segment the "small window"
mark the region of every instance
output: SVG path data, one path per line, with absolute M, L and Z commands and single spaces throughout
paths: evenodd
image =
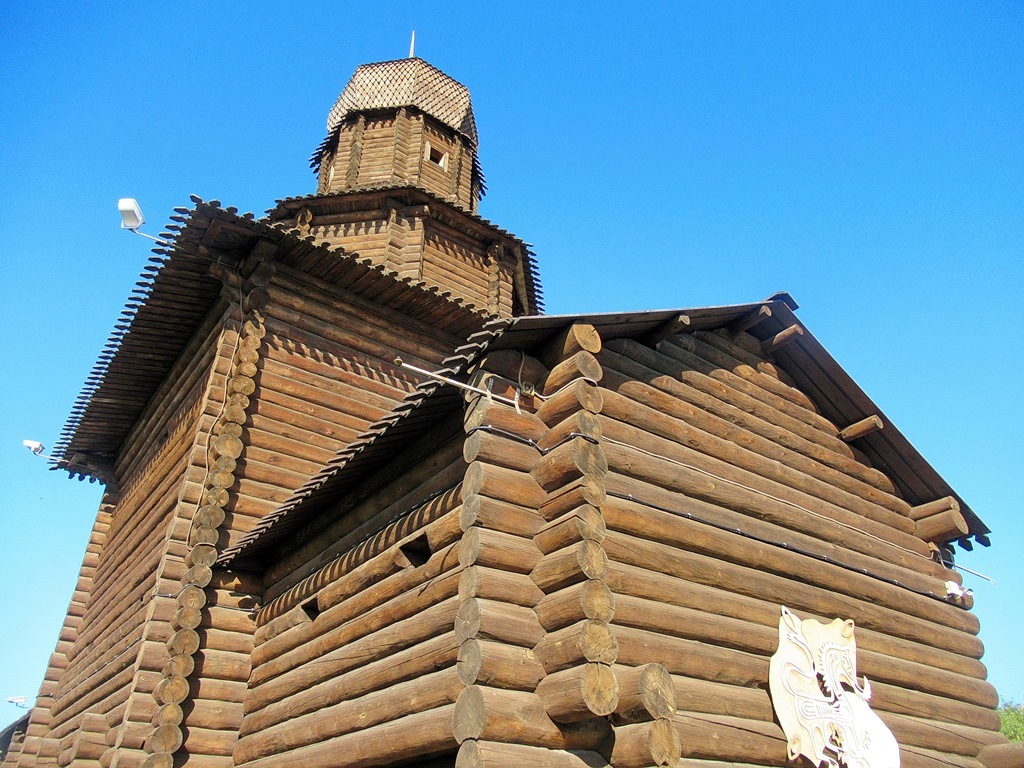
M 426 148 L 426 159 L 432 163 L 447 171 L 448 163 L 448 153 L 427 143 Z

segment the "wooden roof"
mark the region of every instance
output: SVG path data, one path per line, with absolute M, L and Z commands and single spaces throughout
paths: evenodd
M 414 318 L 422 319 L 463 338 L 480 329 L 487 314 L 437 288 L 405 278 L 354 254 L 322 246 L 244 213 L 193 197 L 194 209 L 177 208 L 168 232 L 161 233 L 169 246 L 155 249 L 72 409 L 53 452 L 59 465 L 75 477 L 108 480 L 109 466 L 138 418 L 222 293 L 222 283 L 209 272 L 214 262 L 236 262 L 246 257 L 258 241 L 267 240 L 279 247 L 274 258 L 319 278 L 379 301 Z
M 320 214 L 345 213 L 366 207 L 364 200 L 373 196 L 396 198 L 406 205 L 425 203 L 433 206 L 431 212 L 450 226 L 478 237 L 482 234 L 497 235 L 510 241 L 519 247 L 526 294 L 527 314 L 542 314 L 545 307 L 537 260 L 531 245 L 510 232 L 453 201 L 447 200 L 422 187 L 404 182 L 387 181 L 344 191 L 331 195 L 312 194 L 278 199 L 274 208 L 268 209 L 267 216 L 270 223 L 293 218 L 305 207 L 315 207 Z
M 304 524 L 328 508 L 338 496 L 352 490 L 370 472 L 382 466 L 397 451 L 437 423 L 446 414 L 457 413 L 462 401 L 459 391 L 428 380 L 409 396 L 394 412 L 364 433 L 244 538 L 221 555 L 220 564 L 247 567 L 258 563 Z M 872 415 L 881 417 L 885 428 L 858 440 L 858 447 L 868 455 L 874 467 L 886 472 L 912 506 L 946 496 L 955 496 L 976 540 L 987 546 L 989 529 L 940 476 L 811 334 L 807 332 L 774 353 L 775 360 L 817 404 L 825 417 L 842 427 Z M 798 305 L 784 292 L 762 303 L 640 312 L 515 317 L 508 320 L 493 320 L 444 363 L 443 375 L 456 377 L 487 350 L 536 348 L 572 323 L 593 324 L 603 339 L 645 336 L 684 314 L 688 319 L 687 331 L 712 330 L 728 325 L 765 305 L 771 309 L 771 317 L 753 329 L 762 340 L 798 323 L 794 311 Z M 959 541 L 966 549 L 971 547 L 967 536 Z

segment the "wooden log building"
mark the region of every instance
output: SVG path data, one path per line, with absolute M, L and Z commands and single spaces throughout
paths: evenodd
M 263 219 L 199 199 L 175 214 L 68 421 L 57 455 L 70 475 L 100 479 L 106 488 L 65 622 L 23 738 L 14 743 L 2 766 L 94 768 L 306 768 L 391 766 L 726 767 L 812 765 L 806 757 L 790 758 L 768 679 L 782 605 L 805 618 L 854 620 L 858 673 L 871 679 L 871 706 L 895 737 L 904 768 L 1020 766 L 1022 753 L 998 734 L 997 693 L 986 680 L 979 626 L 952 562 L 952 544 L 987 543 L 988 530 L 799 321 L 789 295 L 733 306 L 586 316 L 545 316 L 535 258 L 524 242 L 476 214 L 484 186 L 467 88 L 418 58 L 359 66 L 329 115 L 327 137 L 313 155 L 317 193 L 279 202 Z

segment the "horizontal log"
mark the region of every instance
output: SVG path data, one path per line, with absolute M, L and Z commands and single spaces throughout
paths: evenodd
M 424 759 L 447 752 L 454 752 L 458 745 L 452 734 L 452 716 L 456 705 L 447 705 L 384 723 L 280 754 L 246 763 L 247 768 L 308 768 L 312 765 L 333 764 L 343 754 L 347 768 L 369 768 L 382 764 L 381 744 L 387 744 L 386 760 L 399 762 Z
M 692 608 L 707 615 L 718 614 L 744 620 L 772 629 L 778 625 L 778 605 L 774 602 L 764 601 L 724 591 L 716 587 L 635 566 L 611 562 L 607 582 L 615 592 L 649 598 L 660 602 Z M 928 679 L 937 669 L 977 678 L 985 677 L 985 668 L 980 662 L 950 653 L 880 634 L 861 626 L 857 631 L 858 645 L 872 669 L 870 673 L 879 697 L 900 695 L 904 699 L 910 692 L 895 691 L 887 694 L 892 686 L 883 686 L 876 678 L 877 673 L 888 677 L 898 675 L 902 680 L 913 679 L 924 668 Z M 893 709 L 911 714 L 923 714 L 953 721 L 969 718 L 973 724 L 990 727 L 990 711 L 965 704 L 922 694 L 913 694 L 922 701 L 904 701 L 902 705 L 912 709 Z M 914 663 L 899 670 L 896 661 L 888 661 L 888 656 Z M 808 616 L 804 618 L 814 618 L 826 624 L 835 614 Z M 928 625 L 922 623 L 922 631 L 927 631 Z
M 460 565 L 464 567 L 476 565 L 519 573 L 530 573 L 542 559 L 542 555 L 533 540 L 498 531 L 474 526 L 465 531 L 458 547 Z
M 533 649 L 549 675 L 563 669 L 586 662 L 612 664 L 618 656 L 619 650 L 616 636 L 605 622 L 586 620 L 565 628 L 546 634 Z
M 762 687 L 750 687 L 717 682 L 678 675 L 672 675 L 672 679 L 677 711 L 723 715 L 740 718 L 770 722 L 774 721 L 774 709 L 767 691 Z
M 601 354 L 606 373 L 603 386 L 613 387 L 609 377 L 610 370 L 616 370 L 630 382 L 630 397 L 651 396 L 656 392 L 669 396 L 671 400 L 662 397 L 654 398 L 665 406 L 665 413 L 675 413 L 689 423 L 727 439 L 736 439 L 769 456 L 774 452 L 780 453 L 780 461 L 796 461 L 801 455 L 856 478 L 886 493 L 893 493 L 892 483 L 879 472 L 858 462 L 846 444 L 838 440 L 830 441 L 814 430 L 806 431 L 804 426 L 780 425 L 702 392 L 678 380 L 681 369 L 678 364 L 646 348 L 630 346 L 620 354 L 605 350 Z M 621 384 L 614 387 L 623 390 Z
M 463 446 L 463 458 L 468 463 L 478 461 L 528 473 L 541 457 L 537 448 L 524 442 L 478 428 L 467 436 Z
M 536 510 L 478 495 L 471 495 L 463 500 L 460 513 L 460 523 L 464 531 L 473 526 L 477 526 L 531 539 L 546 523 Z
M 951 496 L 945 497 L 921 504 L 912 508 L 909 513 L 910 519 L 917 521 L 927 517 L 949 511 L 960 512 L 960 505 L 955 498 Z
M 615 711 L 619 701 L 618 680 L 608 665 L 588 663 L 548 675 L 541 680 L 536 689 L 536 694 L 540 698 L 549 717 L 557 723 L 572 723 L 595 716 L 606 716 Z
M 537 768 L 611 768 L 606 759 L 596 752 L 590 751 L 573 751 L 497 742 L 468 740 L 463 742 L 456 757 L 455 768 L 507 768 L 511 766 L 537 766 Z
M 563 589 L 569 585 L 589 579 L 601 579 L 606 575 L 608 567 L 608 558 L 601 544 L 591 540 L 585 540 L 543 556 L 537 561 L 530 573 L 531 578 L 546 594 Z
M 539 440 L 548 428 L 536 415 L 527 411 L 517 411 L 511 406 L 481 397 L 468 407 L 464 421 L 464 425 L 467 431 L 480 426 L 489 426 L 528 439 Z
M 465 688 L 459 695 L 454 708 L 451 723 L 452 733 L 459 744 L 469 739 L 491 741 L 511 741 L 517 743 L 554 749 L 561 748 L 564 743 L 560 730 L 547 714 L 539 697 L 533 693 L 485 687 L 474 685 Z
M 528 575 L 515 573 L 474 565 L 462 570 L 459 583 L 458 596 L 463 599 L 475 597 L 529 607 L 534 607 L 544 597 L 543 593 Z
M 358 698 L 352 697 L 331 706 L 292 718 L 278 725 L 252 733 L 240 739 L 234 749 L 233 757 L 238 764 L 284 753 L 414 714 L 454 703 L 464 687 L 454 666 L 438 672 L 409 680 L 382 690 L 374 691 Z
M 575 438 L 558 446 L 537 461 L 530 474 L 545 491 L 551 492 L 585 476 L 600 478 L 608 472 L 608 464 L 601 446 L 584 438 Z
M 628 666 L 640 666 L 650 663 L 660 663 L 673 675 L 743 686 L 761 685 L 767 680 L 768 668 L 768 658 L 738 650 L 709 645 L 701 642 L 613 624 L 611 628 L 617 643 L 619 663 Z
M 548 367 L 538 359 L 519 350 L 507 349 L 503 350 L 488 351 L 478 364 L 479 368 L 501 376 L 515 382 L 521 382 L 539 387 L 548 375 Z
M 787 743 L 785 735 L 776 723 L 700 713 L 676 712 L 671 721 L 680 741 L 684 758 L 691 758 L 746 762 L 767 766 L 790 766 L 787 756 Z
M 928 516 L 917 520 L 915 532 L 922 540 L 937 543 L 942 543 L 965 536 L 969 533 L 969 526 L 963 514 L 952 509 L 948 509 L 944 512 Z
M 371 602 L 371 595 L 366 598 L 368 610 L 357 612 L 342 611 L 347 607 L 344 603 L 336 607 L 335 613 L 323 612 L 316 618 L 324 620 L 324 627 L 313 626 L 313 631 L 318 633 L 302 644 L 279 655 L 274 655 L 268 643 L 257 649 L 266 661 L 258 664 L 255 651 L 251 684 L 256 685 L 304 666 L 314 659 L 319 659 L 321 668 L 326 670 L 329 665 L 324 662 L 341 654 L 347 646 L 359 639 L 390 626 L 397 626 L 409 619 L 418 620 L 429 626 L 443 625 L 449 610 L 453 621 L 455 611 L 451 609 L 452 600 L 458 591 L 459 572 L 446 571 L 443 576 L 428 580 L 422 589 L 405 592 L 381 603 Z M 353 619 L 332 628 L 333 621 L 351 614 Z
M 614 666 L 613 670 L 618 682 L 619 699 L 612 718 L 614 723 L 623 724 L 670 718 L 677 710 L 674 680 L 666 668 L 656 662 L 636 667 Z
M 603 402 L 599 387 L 594 384 L 582 380 L 578 380 L 565 386 L 550 396 L 544 399 L 536 411 L 536 415 L 541 421 L 550 426 L 560 423 L 577 411 L 584 410 L 594 413 L 600 412 Z
M 494 641 L 471 638 L 464 641 L 459 649 L 457 665 L 459 678 L 464 685 L 480 685 L 495 688 L 505 688 L 529 691 L 533 691 L 546 674 L 543 668 L 532 649 L 516 646 Z
M 581 410 L 575 412 L 556 424 L 551 425 L 536 442 L 542 450 L 549 451 L 575 436 L 584 436 L 598 441 L 601 436 L 601 427 L 596 415 L 588 411 Z
M 583 350 L 564 359 L 552 367 L 543 385 L 543 394 L 548 397 L 577 380 L 583 380 L 597 383 L 602 377 L 603 372 L 600 364 L 593 353 Z
M 470 598 L 463 601 L 459 608 L 455 621 L 456 638 L 461 641 L 473 638 L 491 640 L 531 648 L 545 636 L 544 630 L 541 626 L 534 611 L 525 607 L 475 598 Z
M 547 499 L 547 495 L 535 479 L 528 474 L 474 461 L 467 469 L 463 480 L 462 499 L 477 494 L 529 508 L 537 508 Z
M 603 580 L 589 579 L 553 592 L 543 597 L 537 604 L 535 610 L 541 625 L 549 632 L 557 630 L 585 619 L 607 622 L 611 620 L 615 610 L 615 597 Z
M 986 746 L 1005 743 L 1005 737 L 997 731 L 979 729 L 957 723 L 940 722 L 877 710 L 878 715 L 896 738 L 901 746 L 915 746 L 968 757 L 974 757 Z
M 307 687 L 291 686 L 284 692 L 263 687 L 256 688 L 246 699 L 246 715 L 239 730 L 242 736 L 261 731 L 295 717 L 321 710 L 350 699 L 355 699 L 455 665 L 461 649 L 453 630 L 441 630 L 432 636 L 422 637 L 407 647 L 373 653 L 385 638 L 373 637 L 352 645 L 348 665 L 337 668 L 337 674 L 310 676 Z
M 606 500 L 606 494 L 603 482 L 600 478 L 592 477 L 584 477 L 578 481 L 549 495 L 538 510 L 543 518 L 548 521 L 553 521 L 583 505 L 588 505 L 596 508 L 601 506 Z
M 682 750 L 679 737 L 671 720 L 658 719 L 650 722 L 620 725 L 614 728 L 614 738 L 610 752 L 610 764 L 616 768 L 638 768 L 650 766 L 675 766 Z
M 1024 742 L 1016 742 L 1012 743 L 987 745 L 977 756 L 978 761 L 987 768 L 1018 768 L 1024 764 Z
M 543 527 L 534 534 L 534 541 L 542 553 L 548 554 L 581 541 L 589 540 L 600 544 L 606 534 L 606 528 L 603 517 L 595 507 L 584 504 L 549 522 L 544 522 L 542 517 Z
M 981 646 L 976 638 L 962 635 L 977 633 L 977 617 L 957 607 L 859 572 L 853 568 L 823 562 L 779 546 L 767 546 L 758 541 L 756 521 L 749 521 L 745 528 L 754 532 L 754 537 L 731 534 L 706 524 L 686 520 L 683 514 L 674 514 L 649 506 L 617 498 L 608 502 L 603 509 L 609 527 L 672 547 L 679 553 L 683 545 L 697 553 L 739 564 L 748 578 L 753 578 L 759 586 L 768 583 L 785 586 L 790 595 L 804 590 L 792 586 L 791 574 L 798 573 L 807 588 L 823 590 L 855 599 L 858 606 L 867 601 L 955 630 L 947 639 L 954 644 L 947 648 L 980 659 Z M 617 491 L 631 493 L 665 509 L 683 507 L 680 512 L 693 507 L 693 502 L 682 494 L 662 493 L 652 486 L 620 481 L 611 475 L 610 481 Z M 610 529 L 603 544 L 607 550 L 612 534 Z M 784 591 L 777 602 L 785 602 Z M 931 639 L 921 638 L 925 642 L 936 645 Z M 746 592 L 742 587 L 731 591 Z M 691 556 L 678 554 L 683 560 Z M 718 513 L 711 520 L 721 519 Z M 702 513 L 703 520 L 710 513 Z
M 609 566 L 609 582 L 613 590 L 655 596 L 661 600 L 680 603 L 703 610 L 725 613 L 771 626 L 778 618 L 769 618 L 764 605 L 750 602 L 750 597 L 776 607 L 784 603 L 820 617 L 853 616 L 860 626 L 873 631 L 866 647 L 975 677 L 984 677 L 984 667 L 975 660 L 980 656 L 981 646 L 975 637 L 931 621 L 916 618 L 866 602 L 859 595 L 847 596 L 837 593 L 826 581 L 814 586 L 796 582 L 785 576 L 762 572 L 754 560 L 747 560 L 750 566 L 729 562 L 721 557 L 702 555 L 611 531 L 604 544 L 612 561 L 635 566 L 639 571 L 620 574 L 621 569 Z M 664 581 L 665 576 L 676 576 L 695 584 L 694 588 Z M 646 529 L 629 526 L 636 534 L 648 535 L 652 525 L 648 520 Z

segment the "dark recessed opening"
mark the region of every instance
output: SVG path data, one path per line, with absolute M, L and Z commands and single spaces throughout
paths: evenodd
M 315 620 L 319 616 L 320 612 L 316 598 L 307 601 L 300 606 L 311 621 Z
M 426 535 L 420 535 L 404 544 L 400 545 L 400 549 L 412 565 L 415 567 L 422 565 L 428 561 L 432 553 Z
M 428 146 L 428 159 L 433 163 L 443 168 L 446 168 L 447 153 L 433 146 Z

